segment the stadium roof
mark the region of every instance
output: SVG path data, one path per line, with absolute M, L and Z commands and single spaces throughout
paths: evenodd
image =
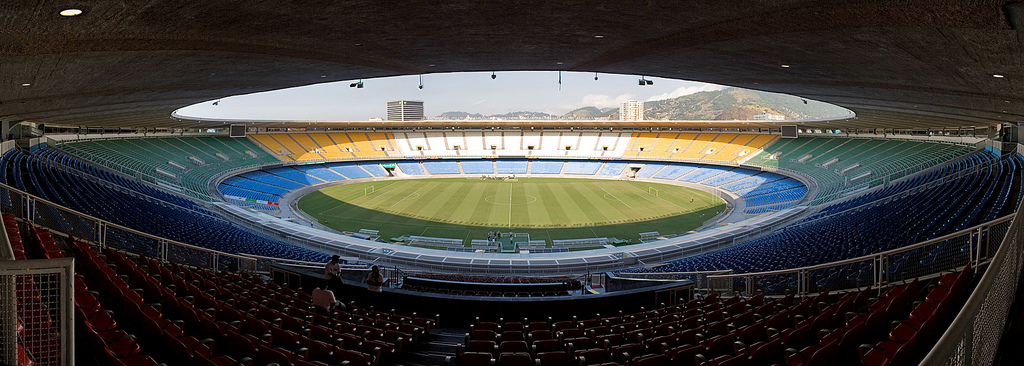
M 169 117 L 176 108 L 220 97 L 323 82 L 396 75 L 460 71 L 563 70 L 632 74 L 701 81 L 785 93 L 833 103 L 854 110 L 859 118 L 816 125 L 831 128 L 934 128 L 993 124 L 1021 120 L 1024 115 L 1024 33 L 1019 30 L 1024 6 L 1003 1 L 731 1 L 424 1 L 390 2 L 359 0 L 341 2 L 281 1 L 110 0 L 60 1 L 9 1 L 0 6 L 0 120 L 72 125 L 141 127 L 186 127 L 222 125 L 218 122 L 180 121 Z M 58 13 L 69 8 L 82 9 L 82 15 L 65 18 Z

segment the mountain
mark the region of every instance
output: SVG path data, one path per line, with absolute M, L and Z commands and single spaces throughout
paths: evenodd
M 645 120 L 716 120 L 749 119 L 749 116 L 767 111 L 772 114 L 786 115 L 786 119 L 814 119 L 841 116 L 849 113 L 844 109 L 825 103 L 805 99 L 795 96 L 736 88 L 726 88 L 721 90 L 700 92 L 671 99 L 645 102 Z
M 551 114 L 541 112 L 523 111 L 517 111 L 504 114 L 493 115 L 487 116 L 491 119 L 510 120 L 518 119 L 525 120 L 545 120 L 558 119 L 558 116 Z
M 614 115 L 616 119 L 618 115 L 618 108 L 607 108 L 601 109 L 591 106 L 576 109 L 561 116 L 559 119 L 566 120 L 588 120 L 603 119 L 611 117 Z
M 477 119 L 484 119 L 484 116 L 480 114 L 471 114 L 467 112 L 457 111 L 452 111 L 448 112 L 445 112 L 434 118 L 441 120 L 454 120 Z
M 753 116 L 765 113 L 784 116 L 786 120 L 817 119 L 847 116 L 850 112 L 840 107 L 794 96 L 732 87 L 714 91 L 706 91 L 664 100 L 650 101 L 644 103 L 646 120 L 752 120 Z M 541 112 L 522 111 L 493 115 L 472 114 L 465 112 L 444 112 L 435 119 L 458 120 L 470 119 L 475 120 L 599 120 L 607 119 L 618 120 L 618 107 L 604 108 L 589 106 L 576 109 L 559 116 Z
M 761 115 L 766 113 L 771 115 L 782 116 L 786 119 L 792 119 L 784 113 L 778 111 L 771 108 L 757 106 L 755 105 L 745 105 L 728 110 L 721 113 L 714 118 L 716 120 L 753 120 L 755 115 Z
M 445 112 L 435 117 L 435 119 L 442 120 L 528 120 L 549 120 L 558 119 L 558 116 L 551 114 L 541 112 L 525 111 L 519 111 L 502 114 L 486 115 L 457 111 Z

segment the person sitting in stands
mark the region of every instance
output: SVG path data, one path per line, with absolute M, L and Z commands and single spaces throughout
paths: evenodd
M 340 255 L 332 255 L 330 262 L 325 265 L 324 278 L 326 282 L 325 286 L 327 290 L 340 289 L 341 283 L 341 268 L 339 263 L 340 259 Z
M 326 314 L 330 314 L 335 310 L 345 310 L 346 306 L 341 301 L 337 300 L 333 292 L 329 289 L 322 289 L 319 286 L 312 291 L 312 297 L 313 303 L 317 310 L 318 311 L 326 311 Z
M 371 266 L 371 272 L 367 275 L 366 279 L 366 283 L 370 291 L 378 292 L 382 292 L 381 287 L 383 285 L 384 281 L 383 277 L 380 271 L 380 268 L 376 265 Z

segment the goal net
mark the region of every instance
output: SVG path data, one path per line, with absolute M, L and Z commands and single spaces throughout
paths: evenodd
M 659 192 L 660 194 L 659 190 L 653 187 L 649 187 L 649 191 L 648 189 L 649 194 L 653 195 L 657 197 L 660 197 Z
M 371 186 L 364 188 L 364 196 L 374 193 L 374 187 L 372 184 Z

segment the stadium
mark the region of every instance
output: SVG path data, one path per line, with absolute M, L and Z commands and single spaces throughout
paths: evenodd
M 332 365 L 579 366 L 1015 364 L 1022 332 L 1018 284 L 1024 264 L 1016 214 L 1023 201 L 1024 157 L 1021 147 L 1024 6 L 1019 2 L 705 3 L 688 1 L 665 3 L 376 2 L 318 3 L 100 2 L 9 3 L 0 45 L 1 207 L 5 231 L 0 259 L 0 363 L 14 365 Z M 646 86 L 652 78 L 690 80 L 785 94 L 847 108 L 851 114 L 835 118 L 778 120 L 538 120 L 296 121 L 201 118 L 177 113 L 182 107 L 237 95 L 337 81 L 360 89 L 388 76 L 522 70 L 559 72 L 566 71 L 634 75 Z M 314 289 L 328 286 L 345 307 L 316 307 Z M 338 280 L 324 282 L 324 266 L 335 255 L 343 260 Z M 381 268 L 383 290 L 366 284 L 373 267 Z

